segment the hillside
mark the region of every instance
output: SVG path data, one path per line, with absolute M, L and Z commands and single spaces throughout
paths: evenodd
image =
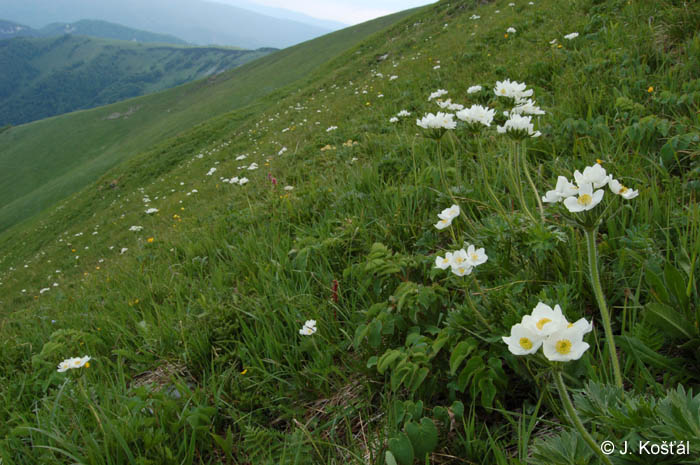
M 18 37 L 53 37 L 68 34 L 87 36 L 99 38 L 148 43 L 156 43 L 186 45 L 186 42 L 173 36 L 143 31 L 104 21 L 83 19 L 74 23 L 53 23 L 38 29 L 5 20 L 0 20 L 0 40 Z
M 47 2 L 43 0 L 0 0 L 0 14 L 4 18 L 39 29 L 49 23 L 74 23 L 86 18 L 119 24 L 131 28 L 174 36 L 193 44 L 231 46 L 252 49 L 267 47 L 282 48 L 297 44 L 331 32 L 332 28 L 286 19 L 280 19 L 229 5 L 202 0 L 63 0 L 55 2 Z
M 697 278 L 700 245 L 698 104 L 700 95 L 700 5 L 671 2 L 503 1 L 478 6 L 452 1 L 421 9 L 363 41 L 291 84 L 156 143 L 42 214 L 0 234 L 0 416 L 0 456 L 6 463 L 299 464 L 420 464 L 549 465 L 698 464 L 700 311 Z M 639 440 L 688 448 L 651 459 L 639 445 Z M 629 446 L 629 455 L 607 448 Z
M 58 37 L 45 39 L 20 38 L 0 41 L 0 62 L 5 70 L 0 77 L 0 126 L 21 124 L 77 110 L 97 107 L 174 87 L 192 81 L 221 73 L 270 53 L 272 49 L 242 50 L 208 47 L 183 47 L 98 39 L 74 35 L 63 35 Z
M 328 60 L 347 50 L 365 38 L 408 15 L 409 11 L 370 21 L 272 54 L 228 72 L 162 92 L 95 109 L 68 114 L 15 127 L 0 133 L 0 231 L 44 209 L 97 179 L 108 169 L 163 140 L 210 118 L 253 103 L 256 99 L 302 78 Z

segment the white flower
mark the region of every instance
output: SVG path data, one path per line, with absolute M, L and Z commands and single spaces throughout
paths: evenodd
M 239 161 L 246 159 L 247 157 L 247 155 L 243 154 L 245 155 L 240 155 L 234 160 Z M 181 184 L 182 186 L 182 183 Z
M 145 211 L 146 214 L 153 214 L 158 212 L 159 210 L 156 208 L 150 208 Z
M 451 266 L 453 256 L 452 252 L 446 252 L 445 257 L 437 256 L 435 262 L 435 267 L 444 270 Z
M 284 187 L 284 190 L 287 191 L 292 191 L 294 188 L 294 186 L 288 185 Z
M 249 179 L 245 177 L 242 177 L 238 182 L 238 184 L 242 186 L 249 182 Z
M 406 110 L 402 110 L 396 115 L 399 117 L 407 117 L 411 115 L 411 113 Z
M 438 98 L 448 93 L 448 91 L 443 89 L 438 89 L 438 90 L 430 94 L 429 98 L 428 99 L 429 101 L 435 98 Z
M 611 180 L 611 176 L 607 175 L 605 169 L 600 164 L 596 163 L 595 165 L 586 167 L 581 174 L 577 169 L 574 173 L 575 182 L 580 186 L 588 183 L 593 184 L 593 188 L 600 188 L 605 186 Z
M 326 132 L 330 132 L 335 130 L 339 127 L 335 126 L 331 126 L 326 129 Z
M 40 293 L 41 294 L 42 294 L 49 291 L 51 289 L 49 288 L 43 288 L 39 291 Z
M 555 305 L 553 309 L 540 301 L 533 310 L 532 314 L 524 316 L 521 322 L 523 326 L 537 335 L 543 338 L 569 325 L 563 314 L 559 305 Z
M 444 101 L 438 101 L 437 103 L 440 108 L 445 109 L 452 111 L 463 110 L 464 106 L 460 104 L 452 103 L 451 99 L 448 99 Z
M 249 170 L 254 170 L 258 169 L 258 167 L 257 163 L 253 163 L 246 169 Z
M 528 99 L 520 102 L 511 110 L 511 114 L 539 115 L 543 115 L 546 113 L 536 105 L 536 102 L 530 99 Z
M 439 230 L 442 230 L 450 226 L 452 222 L 452 219 L 441 219 L 433 226 Z
M 475 267 L 484 263 L 488 260 L 488 256 L 485 253 L 484 248 L 476 249 L 474 245 L 469 245 L 467 249 L 467 262 L 471 267 Z
M 392 75 L 391 77 L 390 75 L 389 81 L 394 81 L 392 80 L 398 79 L 398 76 L 396 75 Z
M 389 122 L 394 123 L 398 122 L 399 120 L 399 118 L 397 117 L 394 117 L 390 118 Z
M 510 34 L 516 33 L 516 29 L 512 27 L 510 27 L 505 31 Z
M 622 197 L 627 200 L 633 199 L 639 195 L 639 193 L 637 190 L 633 190 L 624 186 L 617 180 L 611 178 L 608 185 L 613 193 Z
M 513 81 L 507 79 L 503 81 L 497 81 L 494 90 L 495 94 L 498 96 L 511 98 L 518 102 L 527 97 L 531 97 L 533 93 L 533 89 L 526 90 L 526 84 Z
M 217 170 L 217 168 L 213 167 L 207 172 L 207 174 L 205 175 L 209 176 L 213 175 Z
M 497 133 L 512 133 L 513 135 L 520 136 L 538 137 L 542 134 L 538 131 L 534 131 L 533 123 L 531 123 L 531 116 L 524 116 L 516 114 L 512 114 L 509 119 L 505 122 L 503 126 L 497 126 Z
M 230 179 L 229 183 L 232 184 L 237 184 L 239 182 L 239 178 L 238 177 L 234 177 Z
M 62 362 L 58 366 L 58 372 L 64 372 L 70 369 L 75 369 L 80 368 L 87 365 L 91 357 L 87 356 L 82 357 L 75 357 L 67 359 Z
M 565 177 L 563 176 L 558 176 L 557 182 L 556 186 L 554 190 L 547 191 L 545 196 L 542 197 L 542 201 L 546 203 L 556 203 L 564 199 L 574 195 L 578 192 L 578 188 Z
M 304 325 L 299 331 L 300 335 L 304 335 L 306 336 L 313 335 L 317 330 L 316 325 L 316 321 L 314 320 L 307 320 Z
M 120 254 L 124 254 L 127 250 L 128 252 L 128 248 L 121 248 L 120 253 Z
M 560 329 L 547 337 L 543 344 L 543 351 L 546 358 L 551 361 L 557 361 L 562 362 L 574 360 L 578 360 L 589 347 L 589 343 L 583 342 L 583 336 L 592 329 L 592 325 L 583 319 L 576 323 Z
M 480 19 L 480 16 L 475 14 L 474 14 L 468 19 L 476 20 Z
M 508 349 L 515 355 L 526 355 L 535 353 L 539 349 L 543 342 L 543 338 L 527 328 L 523 324 L 519 323 L 511 327 L 511 333 L 510 337 L 502 337 L 502 340 L 508 345 Z
M 565 35 L 564 38 L 568 40 L 571 40 L 578 37 L 579 35 L 579 33 L 577 32 L 572 32 L 572 33 Z
M 138 226 L 134 225 L 129 228 L 129 231 L 136 232 L 138 232 L 142 230 L 143 228 L 142 226 Z
M 549 42 L 552 46 L 553 45 L 557 43 L 557 39 L 556 38 L 554 39 L 553 40 Z
M 464 249 L 460 249 L 452 254 L 451 267 L 451 272 L 458 276 L 462 276 L 469 275 L 472 271 L 472 267 L 469 262 L 469 258 L 466 251 Z
M 604 190 L 600 189 L 593 192 L 593 185 L 589 183 L 586 183 L 579 186 L 578 196 L 572 196 L 564 199 L 564 204 L 569 211 L 573 213 L 590 210 L 600 203 L 604 194 Z
M 456 113 L 457 118 L 468 123 L 473 124 L 479 123 L 487 127 L 490 126 L 494 118 L 495 110 L 479 105 L 472 105 L 472 106 Z
M 440 65 L 436 65 L 432 67 L 434 68 L 432 69 L 437 70 L 441 68 L 441 67 Z
M 287 147 L 282 147 L 278 153 L 278 156 L 281 156 L 282 155 L 288 150 Z
M 438 129 L 442 128 L 447 129 L 453 129 L 456 127 L 456 123 L 453 119 L 454 115 L 450 113 L 439 112 L 436 114 L 429 113 L 421 119 L 416 120 L 417 125 L 426 129 Z
M 467 93 L 470 94 L 476 93 L 481 91 L 482 90 L 482 86 L 478 85 L 474 85 L 476 86 L 471 86 L 467 89 Z
M 460 215 L 460 209 L 458 205 L 454 205 L 444 210 L 438 214 L 439 221 L 434 225 L 437 229 L 441 230 L 446 228 L 451 225 L 453 219 Z

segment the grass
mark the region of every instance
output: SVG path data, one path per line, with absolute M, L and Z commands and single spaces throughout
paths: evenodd
M 515 357 L 500 339 L 538 303 L 559 304 L 570 322 L 582 317 L 595 323 L 583 358 L 560 366 L 574 405 L 595 440 L 633 441 L 636 434 L 654 442 L 687 440 L 698 451 L 697 292 L 695 281 L 698 248 L 697 169 L 697 91 L 700 38 L 690 25 L 699 12 L 692 5 L 540 0 L 531 5 L 441 3 L 421 10 L 350 49 L 297 83 L 183 132 L 118 165 L 86 189 L 0 236 L 0 362 L 2 366 L 0 457 L 7 463 L 364 463 L 545 464 L 600 463 L 574 428 L 560 402 L 550 366 L 542 356 Z M 493 96 L 493 84 L 507 78 L 527 83 L 545 114 L 535 122 L 543 136 L 527 141 L 530 175 L 542 196 L 557 180 L 596 162 L 641 194 L 604 219 L 596 234 L 601 287 L 611 313 L 624 387 L 616 389 L 588 271 L 585 235 L 564 221 L 561 205 L 544 206 L 545 223 L 525 215 L 539 210 L 530 185 L 517 189 L 511 142 L 490 127 L 476 137 L 460 126 L 437 142 L 412 119 L 439 109 L 427 96 L 442 87 L 455 102 L 488 104 L 502 112 L 505 100 Z M 463 279 L 434 268 L 435 256 L 462 247 L 463 241 L 485 248 L 489 260 Z M 437 213 L 456 201 L 462 211 L 449 230 L 434 229 Z M 88 354 L 91 367 L 57 374 L 60 360 Z M 317 321 L 318 332 L 305 338 L 298 331 L 309 318 Z M 691 454 L 668 457 L 667 463 L 698 463 Z M 394 124 L 388 120 L 403 108 L 413 115 Z M 234 176 L 251 178 L 245 186 L 222 182 Z M 478 94 L 466 94 L 475 83 L 488 87 Z M 571 42 L 561 38 L 574 30 L 581 35 Z M 258 170 L 238 169 L 255 162 Z
M 0 133 L 0 231 L 44 210 L 59 200 L 93 182 L 111 168 L 156 144 L 211 118 L 254 103 L 259 98 L 301 79 L 322 64 L 369 36 L 408 15 L 410 11 L 395 14 L 336 32 L 275 53 L 226 73 L 158 93 L 90 110 L 80 111 L 11 128 Z

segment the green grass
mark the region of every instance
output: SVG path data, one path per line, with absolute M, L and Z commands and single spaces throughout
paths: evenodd
M 15 127 L 0 133 L 0 231 L 39 212 L 92 182 L 111 168 L 154 145 L 212 117 L 252 104 L 259 98 L 303 78 L 322 64 L 366 38 L 406 16 L 411 12 L 404 12 L 381 18 L 318 38 L 281 51 L 247 64 L 229 72 L 162 92 L 90 110 L 81 111 Z M 123 116 L 109 120 L 111 114 Z
M 500 339 L 540 301 L 559 305 L 570 322 L 582 317 L 595 323 L 584 356 L 561 367 L 578 412 L 596 440 L 691 441 L 691 451 L 698 450 L 698 323 L 697 256 L 700 249 L 697 179 L 700 38 L 691 26 L 700 11 L 668 3 L 539 1 L 510 8 L 507 1 L 471 8 L 447 1 L 417 12 L 342 54 L 294 85 L 184 131 L 123 163 L 58 206 L 0 235 L 0 364 L 7 369 L 0 374 L 0 455 L 6 463 L 138 463 L 385 464 L 388 450 L 400 463 L 562 464 L 601 463 L 572 427 L 553 382 L 552 368 L 542 356 L 515 357 Z M 625 392 L 614 386 L 599 313 L 588 275 L 585 237 L 564 220 L 562 205 L 546 205 L 541 223 L 535 196 L 514 167 L 513 144 L 492 127 L 474 136 L 462 125 L 436 142 L 413 119 L 439 108 L 427 96 L 442 87 L 454 102 L 486 104 L 502 112 L 507 102 L 493 95 L 492 85 L 507 78 L 527 83 L 545 114 L 534 123 L 543 136 L 526 141 L 530 174 L 540 195 L 553 188 L 557 178 L 600 161 L 605 169 L 641 195 L 624 202 L 607 190 L 604 199 L 622 207 L 606 217 L 596 235 L 603 293 L 611 310 Z M 464 241 L 485 248 L 489 260 L 464 279 L 434 268 L 435 256 L 462 247 Z M 450 230 L 436 230 L 437 213 L 456 202 L 462 211 Z M 89 368 L 56 373 L 60 360 L 86 354 L 94 357 Z M 309 318 L 317 321 L 318 333 L 304 338 L 298 331 Z M 663 463 L 698 463 L 692 455 L 667 457 Z M 222 182 L 233 175 L 251 178 L 245 187 Z M 395 124 L 388 120 L 403 108 L 413 115 Z M 471 96 L 465 90 L 478 83 L 487 89 Z M 562 37 L 575 30 L 581 35 L 571 42 Z M 258 170 L 238 169 L 255 161 Z

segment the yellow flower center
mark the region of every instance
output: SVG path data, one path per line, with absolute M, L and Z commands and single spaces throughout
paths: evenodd
M 90 363 L 88 362 L 86 362 L 84 366 L 86 367 L 84 368 L 88 368 L 90 367 Z
M 505 95 L 506 93 L 506 91 L 503 87 L 501 90 L 501 94 Z
M 591 204 L 592 203 L 592 199 L 591 195 L 587 194 L 583 194 L 579 196 L 578 200 L 577 200 L 579 204 L 586 206 Z
M 458 268 L 459 273 L 465 273 L 465 271 L 466 271 L 464 267 L 459 267 L 461 268 Z
M 547 318 L 541 318 L 536 324 L 537 328 L 540 330 L 542 330 L 543 326 L 548 323 L 552 321 L 551 319 Z
M 628 188 L 624 186 L 621 186 L 620 190 L 619 191 L 620 194 L 623 194 L 628 191 Z
M 443 264 L 445 264 L 449 263 L 449 259 L 447 258 L 443 258 L 442 261 Z
M 526 350 L 530 350 L 531 349 L 533 345 L 531 340 L 525 337 L 521 337 L 523 338 L 520 338 L 519 343 L 522 348 Z
M 455 260 L 456 263 L 459 264 L 463 263 L 464 259 L 461 257 L 456 257 Z
M 475 253 L 474 252 L 471 256 L 471 258 L 473 261 L 477 261 L 479 258 L 479 256 Z
M 571 341 L 567 340 L 568 339 L 564 339 L 556 342 L 555 348 L 558 353 L 562 355 L 567 355 L 571 350 L 572 345 Z

